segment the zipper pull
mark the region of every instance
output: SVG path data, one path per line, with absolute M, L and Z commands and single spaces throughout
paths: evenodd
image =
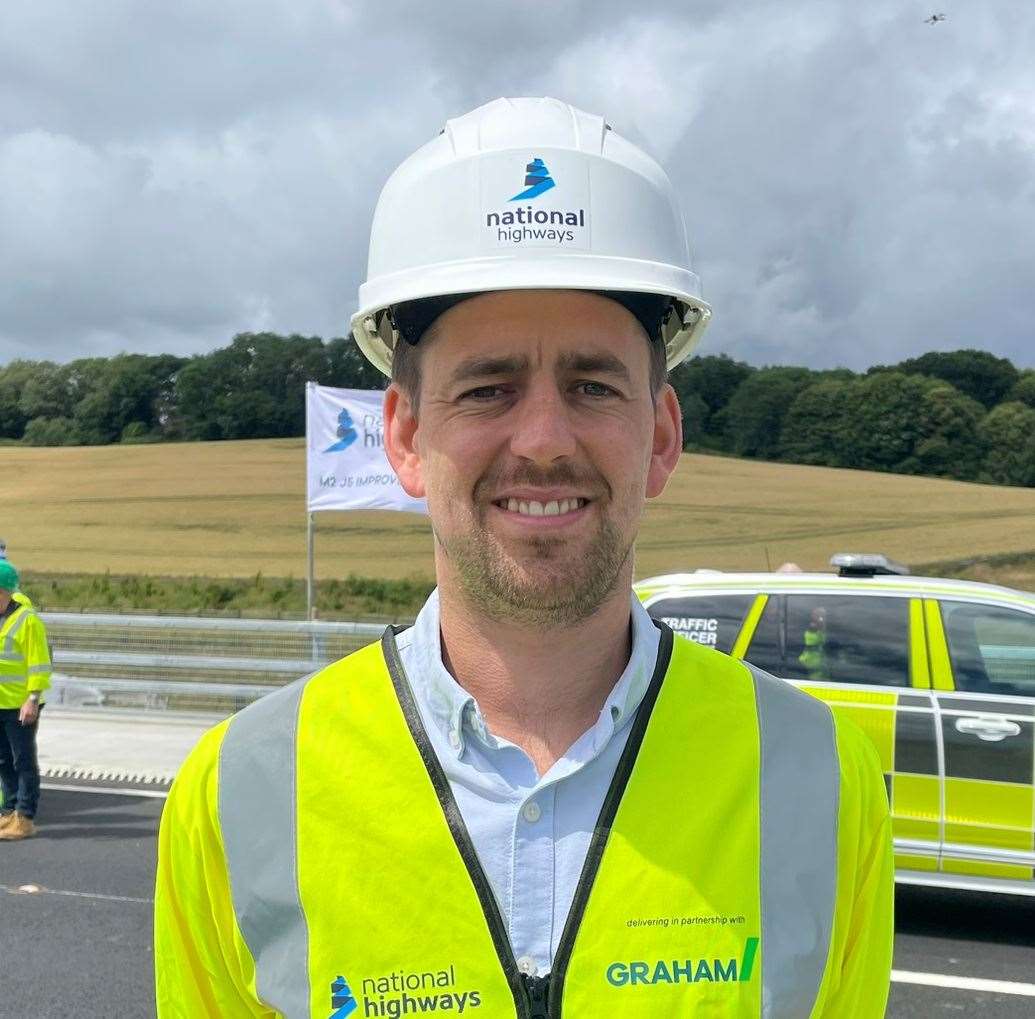
M 522 978 L 530 1006 L 529 1019 L 549 1019 L 549 994 L 550 978 L 549 974 L 542 976 L 529 976 L 522 973 Z

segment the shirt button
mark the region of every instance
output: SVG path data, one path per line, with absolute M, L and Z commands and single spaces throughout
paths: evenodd
M 530 956 L 522 956 L 517 961 L 517 965 L 519 972 L 527 976 L 532 977 L 536 976 L 538 969 L 536 962 Z
M 538 802 L 531 800 L 524 804 L 521 811 L 523 818 L 529 823 L 535 824 L 540 819 L 542 812 Z
M 455 750 L 459 749 L 461 744 L 460 734 L 455 730 L 451 730 L 448 737 L 449 745 Z

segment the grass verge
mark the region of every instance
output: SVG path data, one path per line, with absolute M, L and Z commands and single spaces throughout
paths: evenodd
M 300 619 L 305 617 L 305 582 L 291 577 L 266 577 L 261 572 L 249 578 L 174 577 L 133 575 L 24 572 L 22 587 L 41 610 Z M 320 580 L 317 585 L 316 610 L 319 619 L 388 622 L 412 620 L 434 587 L 434 580 L 418 576 L 405 579 L 382 579 L 351 574 L 341 579 Z M 919 564 L 912 568 L 916 575 L 966 579 L 1035 592 L 1035 551 Z
M 247 617 L 264 618 L 304 618 L 306 605 L 305 581 L 287 577 L 266 577 L 260 572 L 249 578 L 171 577 L 131 575 L 25 572 L 21 586 L 41 610 Z M 317 586 L 316 606 L 318 619 L 396 621 L 413 619 L 435 584 L 426 578 L 391 579 L 371 578 L 352 574 L 340 579 L 321 580 Z

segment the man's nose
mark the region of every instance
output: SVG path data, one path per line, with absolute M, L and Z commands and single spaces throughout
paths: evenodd
M 535 385 L 527 391 L 518 408 L 511 440 L 511 452 L 516 456 L 544 465 L 552 463 L 559 459 L 572 456 L 576 449 L 576 441 L 570 416 L 570 409 L 556 384 Z

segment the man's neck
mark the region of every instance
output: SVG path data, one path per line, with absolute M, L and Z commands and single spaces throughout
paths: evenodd
M 542 776 L 597 719 L 607 697 L 627 665 L 631 651 L 630 591 L 621 588 L 609 597 L 592 616 L 582 622 L 545 631 L 490 619 L 473 611 L 459 593 L 440 587 L 439 596 L 443 663 L 460 685 L 476 699 L 492 732 L 524 749 Z

